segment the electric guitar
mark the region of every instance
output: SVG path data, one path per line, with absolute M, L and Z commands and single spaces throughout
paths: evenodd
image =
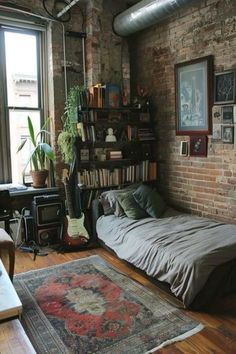
M 84 213 L 80 218 L 76 218 L 74 209 L 73 205 L 72 194 L 72 189 L 70 183 L 69 184 L 68 170 L 64 168 L 63 173 L 63 181 L 65 189 L 66 199 L 67 203 L 68 215 L 65 216 L 64 223 L 64 230 L 63 241 L 66 246 L 72 247 L 76 247 L 84 245 L 89 242 L 89 236 L 87 231 L 84 225 Z

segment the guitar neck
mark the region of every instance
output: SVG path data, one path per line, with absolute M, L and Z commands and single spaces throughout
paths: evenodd
M 73 205 L 72 192 L 71 186 L 70 185 L 67 179 L 66 181 L 64 181 L 65 192 L 66 196 L 67 203 L 68 213 L 70 217 L 71 218 L 75 218 L 75 213 Z

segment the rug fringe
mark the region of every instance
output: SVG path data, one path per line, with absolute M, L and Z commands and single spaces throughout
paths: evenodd
M 200 324 L 196 326 L 196 327 L 189 331 L 183 334 L 173 338 L 169 340 L 164 341 L 163 343 L 158 346 L 154 348 L 149 351 L 148 351 L 143 354 L 149 354 L 153 353 L 157 350 L 162 348 L 175 342 L 183 340 L 197 333 L 203 329 L 204 327 L 204 325 Z

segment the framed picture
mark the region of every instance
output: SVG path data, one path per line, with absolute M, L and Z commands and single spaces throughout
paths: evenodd
M 235 101 L 235 72 L 233 69 L 232 71 L 228 71 L 221 73 L 216 73 L 215 75 L 214 90 L 214 100 L 215 104 L 223 104 L 234 103 Z
M 226 124 L 233 124 L 234 113 L 234 109 L 233 105 L 229 106 L 224 106 L 223 109 L 223 123 Z
M 215 124 L 219 124 L 223 123 L 223 113 L 222 106 L 220 106 L 214 105 L 212 108 L 212 122 L 213 126 Z
M 175 65 L 176 95 L 176 135 L 195 135 L 199 134 L 206 135 L 210 134 L 212 130 L 211 121 L 212 123 L 212 94 L 213 60 L 213 56 L 208 56 L 206 57 Z
M 207 155 L 207 136 L 190 136 L 190 156 L 206 157 Z
M 221 142 L 221 135 L 222 133 L 221 124 L 213 124 L 212 140 L 212 142 Z
M 232 126 L 222 126 L 222 142 L 225 143 L 233 144 L 234 142 L 234 127 Z

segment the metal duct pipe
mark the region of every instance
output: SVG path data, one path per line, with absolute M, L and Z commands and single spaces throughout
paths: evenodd
M 143 0 L 121 13 L 117 15 L 114 19 L 113 24 L 113 28 L 116 34 L 123 36 L 128 36 L 136 32 L 144 29 L 159 22 L 170 15 L 176 10 L 187 4 L 191 3 L 194 0 Z

